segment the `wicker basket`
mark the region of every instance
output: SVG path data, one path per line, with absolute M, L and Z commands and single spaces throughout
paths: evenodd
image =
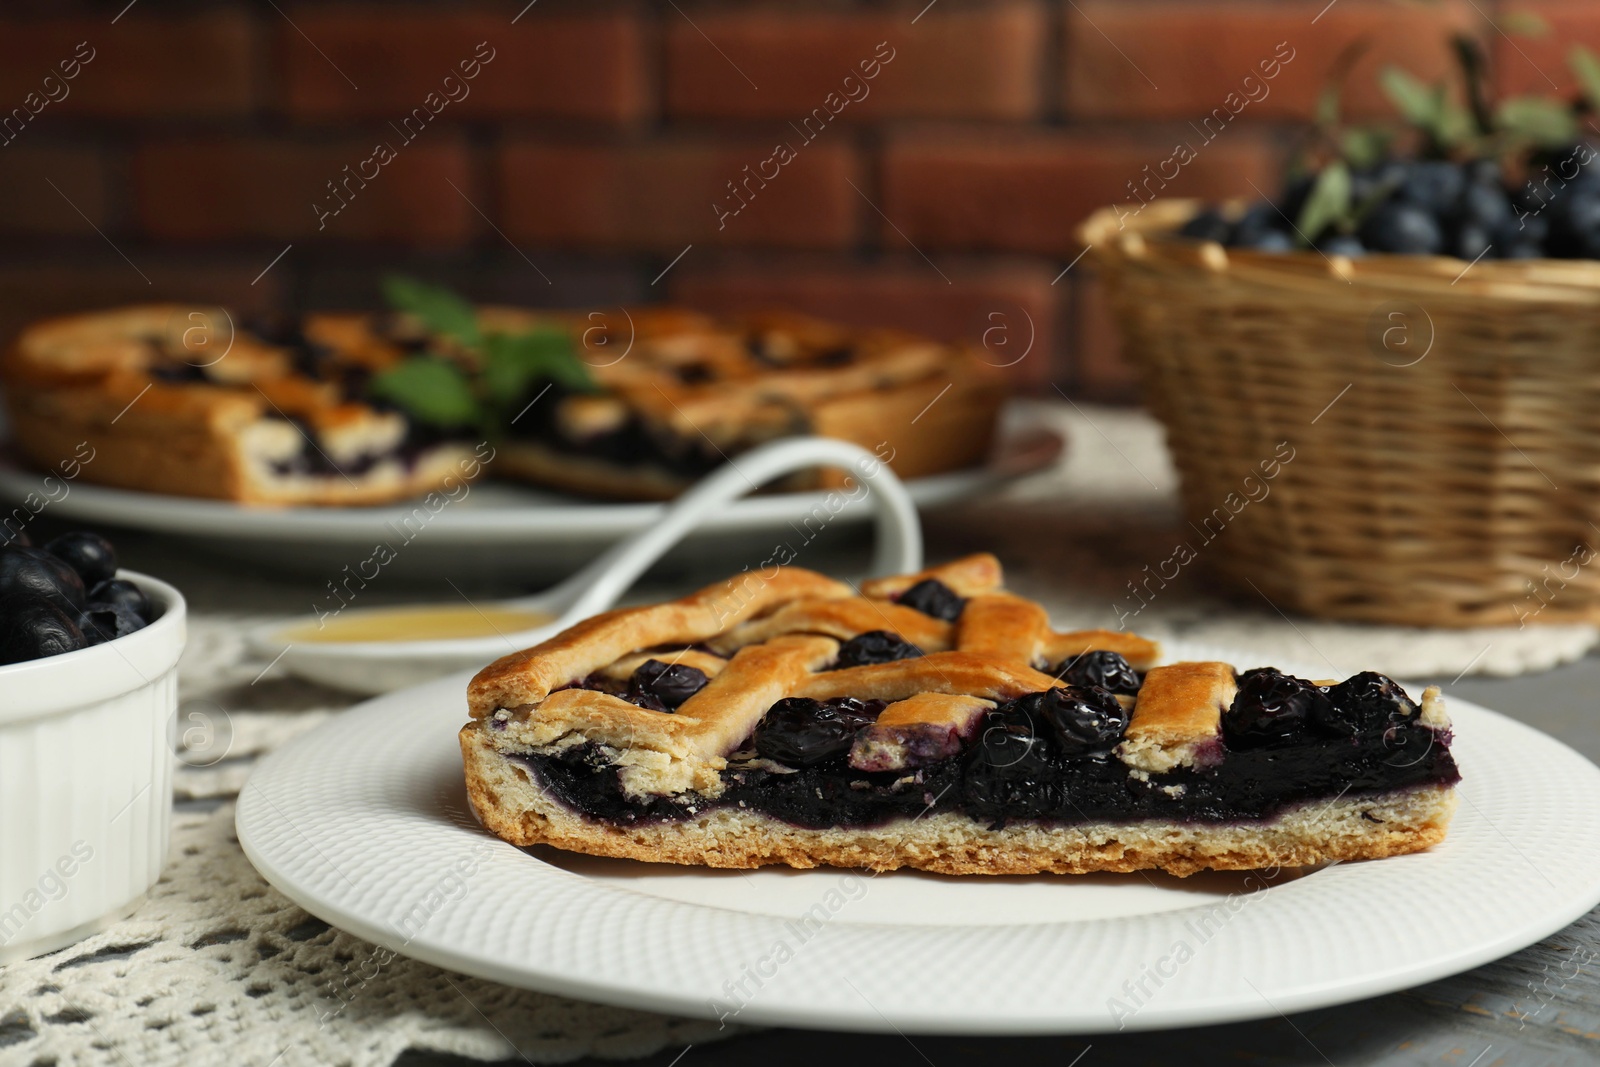
M 1325 258 L 1318 253 L 1255 253 L 1166 237 L 1198 207 L 1194 202 L 1156 200 L 1131 219 L 1103 209 L 1081 227 L 1105 274 L 1128 352 L 1140 371 L 1147 401 L 1164 425 L 1181 477 L 1191 557 L 1205 561 L 1253 597 L 1258 593 L 1284 612 L 1351 620 L 1450 627 L 1600 620 L 1600 499 L 1600 263 L 1546 260 L 1477 262 L 1427 257 Z M 1169 579 L 1188 557 L 1153 569 Z

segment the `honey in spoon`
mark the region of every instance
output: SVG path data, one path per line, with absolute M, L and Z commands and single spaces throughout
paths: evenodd
M 445 640 L 494 636 L 528 630 L 551 623 L 556 617 L 550 613 L 490 606 L 432 606 L 365 610 L 339 614 L 285 630 L 281 635 L 284 641 L 338 643 Z

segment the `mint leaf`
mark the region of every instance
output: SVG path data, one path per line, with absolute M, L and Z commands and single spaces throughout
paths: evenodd
M 1403 70 L 1390 66 L 1380 71 L 1380 84 L 1386 95 L 1407 122 L 1425 132 L 1436 152 L 1442 155 L 1470 140 L 1473 135 L 1475 124 L 1470 111 L 1450 99 L 1446 85 L 1429 86 Z
M 1380 84 L 1386 96 L 1405 120 L 1412 124 L 1428 130 L 1434 129 L 1439 123 L 1443 106 L 1442 94 L 1437 92 L 1407 72 L 1397 67 L 1387 66 L 1380 73 Z
M 1578 81 L 1585 101 L 1595 110 L 1600 110 L 1600 61 L 1592 51 L 1581 45 L 1575 45 L 1571 50 L 1568 57 L 1568 64 Z
M 430 285 L 408 277 L 393 275 L 383 281 L 384 295 L 393 308 L 416 316 L 430 332 L 453 338 L 468 348 L 477 348 L 482 340 L 473 305 L 446 289 Z
M 529 332 L 518 334 L 494 334 L 486 337 L 483 352 L 482 382 L 490 401 L 501 406 L 512 405 L 522 400 L 531 384 L 544 378 L 576 391 L 593 391 L 594 385 L 587 368 L 575 353 L 570 335 L 563 329 L 556 327 L 538 327 Z
M 436 357 L 418 356 L 406 360 L 375 376 L 367 387 L 372 394 L 390 400 L 414 420 L 447 427 L 471 425 L 481 421 L 480 405 L 466 376 L 455 364 Z
M 1523 9 L 1506 12 L 1493 21 L 1496 27 L 1504 33 L 1535 37 L 1549 36 L 1551 29 L 1550 24 L 1542 15 L 1530 10 Z
M 1389 154 L 1389 148 L 1392 137 L 1388 131 L 1374 126 L 1349 128 L 1343 131 L 1340 137 L 1340 153 L 1353 168 L 1364 169 L 1376 166 Z
M 1502 129 L 1541 146 L 1558 147 L 1569 145 L 1578 137 L 1578 123 L 1568 106 L 1562 102 L 1540 96 L 1522 96 L 1503 100 L 1496 113 L 1496 124 Z
M 1325 228 L 1346 218 L 1351 208 L 1352 185 L 1350 171 L 1343 162 L 1333 162 L 1324 167 L 1318 176 L 1300 213 L 1297 225 L 1300 232 L 1298 240 L 1304 245 L 1314 241 Z

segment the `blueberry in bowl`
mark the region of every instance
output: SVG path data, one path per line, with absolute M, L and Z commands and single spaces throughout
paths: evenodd
M 72 652 L 137 632 L 152 622 L 156 612 L 148 595 L 133 581 L 117 577 L 118 563 L 115 548 L 106 537 L 87 531 L 74 531 L 53 539 L 42 549 L 13 543 L 0 548 L 0 664 L 15 663 Z
M 86 647 L 88 643 L 82 629 L 59 603 L 43 595 L 12 594 L 0 601 L 0 663 L 14 663 L 67 653 Z
M 186 635 L 186 605 L 176 588 L 149 576 L 115 568 L 115 550 L 102 538 L 74 537 L 39 550 L 11 537 L 0 553 L 0 738 L 0 870 L 35 871 L 56 869 L 63 856 L 96 870 L 72 882 L 73 909 L 39 909 L 0 946 L 0 965 L 59 949 L 87 935 L 101 918 L 125 913 L 158 880 L 167 849 L 172 803 L 172 742 L 177 706 L 177 663 Z

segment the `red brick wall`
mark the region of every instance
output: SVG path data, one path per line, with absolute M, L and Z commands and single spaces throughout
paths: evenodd
M 1444 69 L 1446 31 L 1465 28 L 1491 43 L 1502 84 L 1521 91 L 1568 85 L 1562 56 L 1573 41 L 1600 42 L 1600 6 L 1575 2 L 1324 0 L 918 0 L 900 3 L 835 0 L 578 0 L 419 2 L 71 2 L 20 1 L 0 11 L 0 141 L 0 260 L 0 330 L 38 314 L 151 296 L 225 300 L 247 308 L 372 303 L 381 271 L 401 268 L 451 282 L 482 298 L 595 307 L 673 298 L 720 310 L 782 304 L 862 323 L 894 323 L 943 335 L 1034 343 L 1014 372 L 1024 387 L 1123 398 L 1130 388 L 1093 278 L 1073 228 L 1091 209 L 1116 200 L 1285 41 L 1295 54 L 1262 99 L 1202 151 L 1167 192 L 1213 197 L 1268 187 L 1335 54 L 1362 35 L 1373 47 L 1352 79 L 1351 109 L 1380 113 L 1372 71 L 1395 60 L 1426 76 Z M 1540 10 L 1555 30 L 1546 38 L 1509 40 L 1488 25 L 1497 11 Z M 802 132 L 803 120 L 866 85 L 867 95 Z M 436 114 L 408 140 L 404 118 L 444 99 Z M 4 117 L 33 106 L 38 113 L 5 131 Z

